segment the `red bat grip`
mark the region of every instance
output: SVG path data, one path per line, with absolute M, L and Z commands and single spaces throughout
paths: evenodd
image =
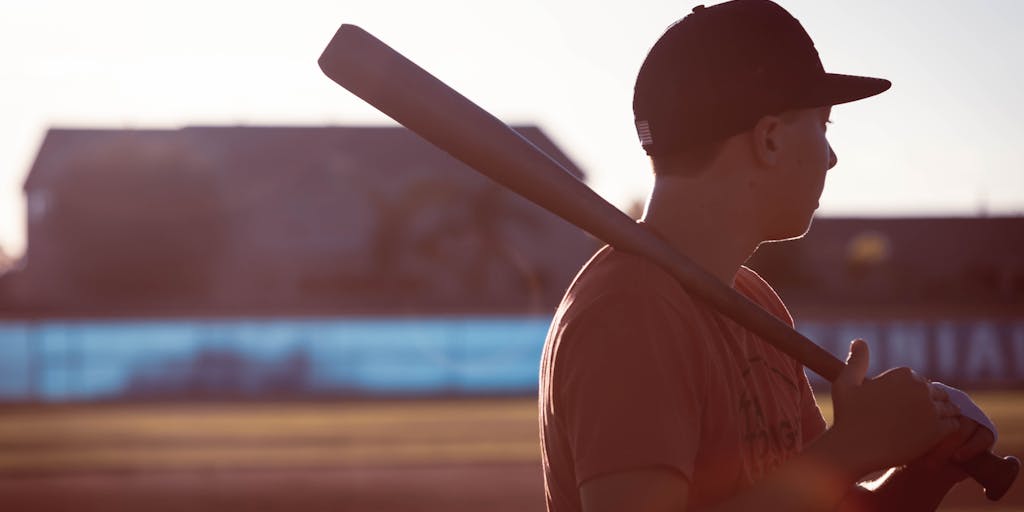
M 657 237 L 638 227 L 635 222 L 565 170 L 560 164 L 505 124 L 370 34 L 353 25 L 342 25 L 319 59 L 319 66 L 328 77 L 431 143 L 500 184 L 615 247 L 650 259 L 670 272 L 685 289 L 709 303 L 717 310 L 791 356 L 808 368 L 833 382 L 844 368 L 844 363 L 759 306 L 722 283 Z M 1016 475 L 1015 459 L 1001 459 L 987 452 L 964 465 L 965 470 L 995 495 L 1001 496 Z

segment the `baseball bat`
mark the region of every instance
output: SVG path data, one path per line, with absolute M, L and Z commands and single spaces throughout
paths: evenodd
M 573 176 L 560 164 L 508 126 L 367 32 L 354 25 L 344 24 L 339 29 L 318 60 L 320 68 L 332 80 L 436 146 L 507 188 L 582 229 L 615 248 L 648 258 L 671 273 L 684 288 L 739 324 L 750 330 L 829 381 L 834 381 L 843 369 L 844 363 L 748 299 L 722 283 L 664 242 L 641 228 L 631 219 Z M 1001 458 L 987 451 L 962 465 L 963 469 L 982 485 L 990 499 L 999 499 L 1014 481 L 1020 465 L 1015 457 Z

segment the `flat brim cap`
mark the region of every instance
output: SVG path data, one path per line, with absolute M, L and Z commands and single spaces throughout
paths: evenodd
M 794 105 L 807 108 L 828 106 L 847 103 L 874 96 L 888 90 L 891 86 L 891 82 L 886 79 L 854 75 L 831 73 L 825 73 L 821 78 L 819 83 L 806 92 L 805 105 Z
M 890 88 L 891 83 L 886 79 L 826 72 L 810 37 L 797 20 L 771 0 L 734 0 L 710 7 L 697 6 L 689 15 L 671 25 L 652 47 L 638 73 L 633 104 L 636 128 L 645 151 L 652 156 L 672 153 L 714 142 L 751 128 L 762 116 L 778 114 L 788 110 L 842 104 L 876 95 Z

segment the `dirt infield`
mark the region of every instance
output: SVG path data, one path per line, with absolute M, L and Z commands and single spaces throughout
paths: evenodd
M 477 464 L 422 467 L 385 467 L 307 470 L 274 470 L 180 471 L 158 473 L 86 474 L 6 479 L 0 482 L 0 508 L 7 510 L 98 512 L 103 511 L 193 512 L 232 511 L 316 512 L 321 511 L 509 511 L 544 510 L 540 468 L 534 464 Z
M 423 467 L 388 467 L 306 470 L 228 470 L 125 473 L 101 473 L 7 478 L 0 481 L 0 500 L 4 510 L 69 512 L 188 511 L 259 511 L 274 512 L 297 511 L 425 511 L 485 511 L 502 512 L 544 510 L 540 470 L 536 464 L 478 464 Z M 955 512 L 982 511 L 999 512 L 1024 511 L 1024 494 L 1018 486 L 999 503 L 986 502 L 974 484 L 964 482 L 949 495 L 940 510 Z
M 536 434 L 535 401 L 530 398 L 490 400 L 350 402 L 342 403 L 156 404 L 26 407 L 0 409 L 0 510 L 51 511 L 297 511 L 459 511 L 466 510 L 515 511 L 544 509 Z M 1024 394 L 989 393 L 975 395 L 1003 431 L 998 453 L 1022 455 L 1024 444 Z M 1024 491 L 1019 483 L 1004 500 L 994 505 L 986 501 L 975 484 L 965 481 L 947 498 L 942 511 L 1024 511 Z M 828 416 L 827 398 L 820 400 Z

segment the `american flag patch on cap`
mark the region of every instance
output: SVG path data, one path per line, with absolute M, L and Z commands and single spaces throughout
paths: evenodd
M 653 144 L 653 137 L 651 133 L 648 121 L 636 121 L 636 127 L 639 138 L 642 145 L 645 146 Z

